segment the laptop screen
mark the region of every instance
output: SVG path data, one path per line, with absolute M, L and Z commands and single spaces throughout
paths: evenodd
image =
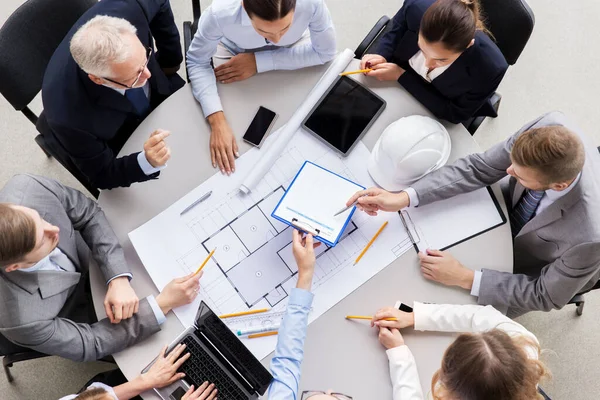
M 202 301 L 199 308 L 196 319 L 196 326 L 200 332 L 204 333 L 208 338 L 228 360 L 243 376 L 252 386 L 255 391 L 262 395 L 266 392 L 272 380 L 272 375 L 246 347 L 240 340 L 212 310 Z

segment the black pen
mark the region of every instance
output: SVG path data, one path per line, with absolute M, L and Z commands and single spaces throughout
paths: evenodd
M 400 210 L 399 212 L 398 212 L 400 216 L 405 229 L 406 229 L 408 235 L 417 254 L 419 254 L 419 249 L 410 231 L 403 214 Z

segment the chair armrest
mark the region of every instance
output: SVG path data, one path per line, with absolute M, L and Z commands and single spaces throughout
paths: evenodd
M 361 59 L 366 52 L 372 44 L 386 27 L 390 20 L 389 16 L 382 16 L 373 27 L 358 46 L 355 51 L 355 58 Z

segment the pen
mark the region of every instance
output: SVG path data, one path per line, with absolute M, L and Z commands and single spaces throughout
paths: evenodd
M 276 331 L 280 328 L 280 324 L 275 324 L 277 325 L 274 325 L 262 327 L 243 329 L 237 330 L 237 335 L 239 336 L 243 336 L 253 334 L 263 333 L 265 332 Z
M 333 217 L 337 216 L 351 208 L 357 205 L 358 204 L 358 200 L 362 197 L 368 196 L 366 194 L 361 196 L 357 199 L 350 205 L 343 208 L 333 215 L 335 216 Z
M 377 238 L 379 235 L 387 225 L 389 221 L 385 221 L 384 223 L 379 229 L 373 237 L 368 243 L 363 250 L 359 255 L 355 261 L 353 265 L 356 265 L 367 251 Z
M 198 204 L 204 201 L 211 196 L 212 192 L 213 191 L 209 191 L 182 211 L 180 212 L 180 216 L 189 211 Z
M 226 314 L 221 315 L 218 317 L 222 319 L 242 316 L 249 315 L 266 312 L 270 311 L 270 309 L 268 308 L 261 308 L 263 309 L 250 310 L 236 313 Z
M 349 315 L 344 318 L 346 319 L 351 319 L 370 320 L 374 318 L 371 316 L 350 315 Z M 397 318 L 393 317 L 389 317 L 391 318 L 383 318 L 383 320 L 390 321 L 397 321 Z
M 362 69 L 360 70 L 350 71 L 345 72 L 338 74 L 341 76 L 351 75 L 353 74 L 366 73 L 372 71 L 371 67 L 366 69 Z
M 215 253 L 216 249 L 216 248 L 210 252 L 204 261 L 199 267 L 194 274 L 195 275 L 199 273 L 204 267 L 213 255 Z
M 406 229 L 408 235 L 417 254 L 419 253 L 419 249 L 410 231 L 407 223 L 402 212 L 403 211 L 399 211 L 400 216 L 405 229 Z

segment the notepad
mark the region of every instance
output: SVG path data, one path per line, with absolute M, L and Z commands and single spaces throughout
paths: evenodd
M 336 216 L 333 215 L 341 209 L 352 195 L 364 187 L 344 177 L 306 160 L 270 216 L 286 224 L 311 233 L 319 240 L 330 246 L 336 245 L 355 211 L 354 207 Z

